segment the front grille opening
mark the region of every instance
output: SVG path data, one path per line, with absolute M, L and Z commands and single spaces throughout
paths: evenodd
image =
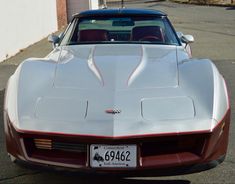
M 70 164 L 85 165 L 87 158 L 87 144 L 82 143 L 78 143 L 59 141 L 51 139 L 31 138 L 24 138 L 24 142 L 27 154 L 29 157 L 44 160 L 62 163 Z
M 46 149 L 51 150 L 52 148 L 52 140 L 48 139 L 34 139 L 34 143 L 36 148 L 39 149 Z
M 39 149 L 52 150 L 71 151 L 69 152 L 78 152 L 83 153 L 81 152 L 86 152 L 87 146 L 86 144 L 72 143 L 63 142 L 53 141 L 49 139 L 33 139 L 34 144 L 35 148 Z
M 199 156 L 202 154 L 203 149 L 205 141 L 205 139 L 204 137 L 190 136 L 181 136 L 183 137 L 178 136 L 176 137 L 175 137 L 164 139 L 161 140 L 161 139 L 155 141 L 147 142 L 142 143 L 141 148 L 141 156 L 143 157 L 159 155 L 170 154 L 174 154 L 186 152 L 192 153 Z
M 70 143 L 58 142 L 54 141 L 56 142 L 53 142 L 52 147 L 52 149 L 59 150 L 67 151 L 76 152 L 83 153 L 81 152 L 86 152 L 87 150 L 87 145 L 85 144 Z

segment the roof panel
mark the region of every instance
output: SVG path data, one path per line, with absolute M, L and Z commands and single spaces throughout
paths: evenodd
M 128 9 L 124 8 L 126 9 L 108 9 L 90 10 L 84 11 L 80 13 L 75 15 L 75 17 L 79 17 L 102 16 L 119 15 L 137 15 L 144 16 L 142 15 L 157 16 L 165 16 L 167 15 L 163 12 L 157 10 L 143 9 Z

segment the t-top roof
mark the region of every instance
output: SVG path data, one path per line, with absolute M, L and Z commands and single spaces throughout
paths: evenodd
M 166 16 L 166 14 L 162 12 L 157 10 L 143 9 L 129 9 L 124 8 L 120 9 L 106 9 L 90 10 L 84 11 L 78 14 L 74 15 L 74 17 L 83 17 L 100 16 L 117 16 L 124 15 L 141 16 Z

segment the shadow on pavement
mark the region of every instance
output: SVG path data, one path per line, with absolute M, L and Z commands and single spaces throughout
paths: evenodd
M 120 183 L 125 184 L 188 184 L 192 183 L 188 180 L 180 179 L 162 179 L 158 178 L 158 175 L 154 175 L 154 173 L 145 175 L 136 175 L 138 174 L 130 175 L 123 175 L 111 173 L 96 173 L 86 172 L 80 171 L 82 172 L 71 170 L 73 171 L 68 171 L 56 169 L 52 169 L 49 167 L 42 167 L 40 166 L 38 167 L 34 165 L 30 165 L 27 163 L 18 163 L 19 166 L 22 167 L 35 171 L 36 175 L 33 176 L 35 182 L 46 181 L 50 184 L 50 181 L 61 181 L 58 183 L 71 183 L 78 182 L 82 184 L 98 183 L 102 181 L 102 184 L 116 184 Z
M 231 7 L 227 7 L 226 10 L 235 10 L 235 6 Z

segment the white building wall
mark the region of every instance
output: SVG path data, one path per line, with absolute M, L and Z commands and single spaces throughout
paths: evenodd
M 89 0 L 90 5 L 90 9 L 98 9 L 99 7 L 99 0 Z
M 68 21 L 70 22 L 72 20 L 72 16 L 75 14 L 85 10 L 92 9 L 98 9 L 99 7 L 99 0 L 67 0 L 67 7 Z
M 56 0 L 0 0 L 0 62 L 8 57 L 12 56 L 17 53 L 21 49 L 25 48 L 30 45 L 40 40 L 45 37 L 49 34 L 57 30 L 57 19 L 56 4 Z

